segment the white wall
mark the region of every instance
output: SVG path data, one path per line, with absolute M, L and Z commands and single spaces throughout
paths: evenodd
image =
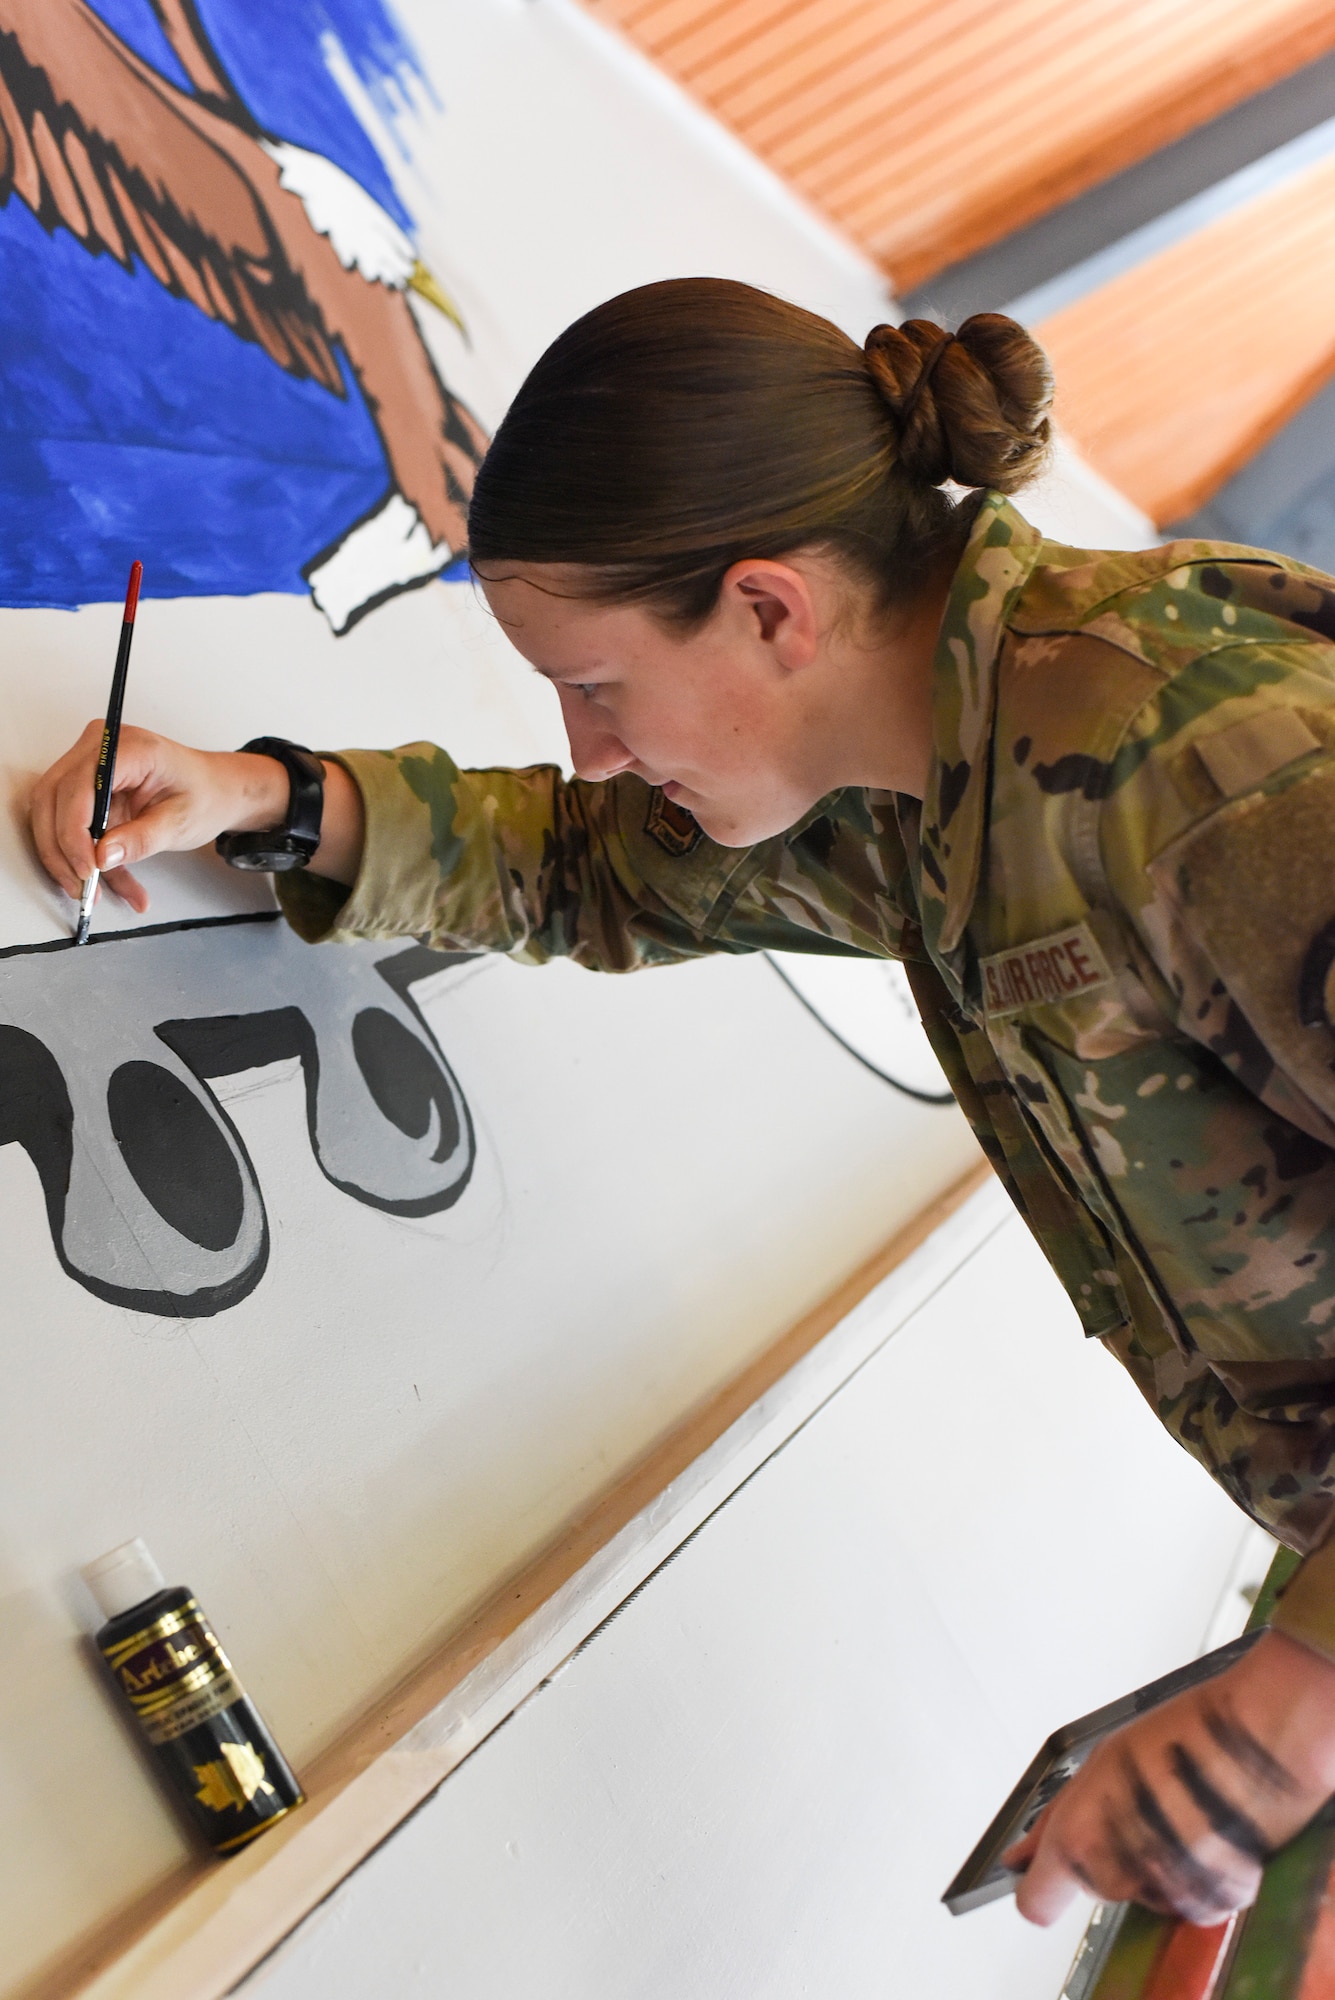
M 184 1841 L 107 1704 L 80 1637 L 96 1622 L 76 1570 L 115 1541 L 143 1533 L 171 1576 L 197 1588 L 287 1751 L 299 1765 L 671 1422 L 745 1361 L 975 1157 L 959 1115 L 899 1099 L 828 1040 L 764 963 L 711 963 L 626 983 L 494 964 L 417 989 L 477 1121 L 478 1167 L 466 1198 L 443 1214 L 412 1221 L 348 1201 L 316 1169 L 293 1064 L 270 1066 L 218 1086 L 256 1170 L 273 1239 L 268 1272 L 244 1301 L 210 1319 L 164 1319 L 103 1302 L 60 1270 L 35 1173 L 18 1144 L 0 1148 L 5 1285 L 0 1303 L 0 1817 L 22 1831 L 0 1880 L 1 1989 L 11 1992 L 182 1860 Z M 490 421 L 551 334 L 595 300 L 642 280 L 695 270 L 735 274 L 821 309 L 859 335 L 886 310 L 881 279 L 639 61 L 558 0 L 404 0 L 401 9 L 444 100 L 401 127 L 411 158 L 384 147 L 420 229 L 423 257 L 461 300 L 474 334 L 470 354 L 433 324 L 444 366 Z M 437 737 L 467 762 L 561 755 L 555 710 L 463 586 L 434 587 L 388 604 L 341 641 L 300 597 L 148 600 L 141 611 L 128 713 L 134 721 L 219 747 L 266 729 L 330 745 Z M 37 870 L 21 827 L 26 786 L 103 703 L 119 610 L 106 604 L 73 612 L 0 610 L 0 761 L 11 813 L 0 830 L 0 947 L 23 949 L 67 936 L 70 911 Z M 105 992 L 81 1009 L 56 1004 L 62 956 L 41 960 L 76 1071 L 104 1030 L 156 1055 L 155 1023 L 184 1005 L 174 973 L 149 981 L 134 941 L 100 948 Z M 266 893 L 203 856 L 148 867 L 153 923 L 253 909 Z M 1135 537 L 1117 505 L 1058 487 L 1053 511 L 1080 505 L 1079 539 Z M 258 980 L 246 1006 L 282 1003 Z
M 857 1070 L 760 962 L 701 966 L 629 984 L 494 965 L 422 1002 L 477 1117 L 480 1161 L 465 1200 L 440 1217 L 405 1221 L 348 1201 L 316 1171 L 292 1065 L 235 1080 L 222 1090 L 256 1166 L 274 1240 L 268 1272 L 248 1300 L 211 1320 L 166 1322 L 102 1303 L 58 1269 L 36 1176 L 18 1145 L 0 1149 L 5 1394 L 0 1412 L 0 1813 L 15 1828 L 0 1892 L 7 1992 L 176 1864 L 186 1845 L 107 1703 L 79 1636 L 96 1621 L 76 1569 L 125 1535 L 145 1534 L 169 1572 L 199 1590 L 286 1748 L 299 1765 L 640 1449 L 803 1309 L 973 1155 L 956 1114 L 915 1109 Z M 478 0 L 403 9 L 447 107 L 412 128 L 413 166 L 392 151 L 431 266 L 459 293 L 474 329 L 473 361 L 451 349 L 446 365 L 494 420 L 529 362 L 568 317 L 628 283 L 688 269 L 734 270 L 858 322 L 879 314 L 880 281 L 719 142 L 641 67 L 609 47 L 573 11 Z M 388 604 L 340 642 L 300 597 L 145 602 L 128 708 L 133 720 L 209 744 L 231 745 L 264 728 L 333 745 L 438 737 L 467 762 L 562 755 L 552 696 L 525 671 L 464 587 L 435 587 Z M 28 856 L 19 813 L 28 782 L 103 704 L 119 611 L 0 611 L 1 756 L 12 807 L 0 851 L 0 945 L 23 946 L 67 935 L 69 913 Z M 264 892 L 204 857 L 149 867 L 155 922 L 251 907 Z M 120 947 L 107 1010 L 149 1044 L 167 998 L 136 985 L 131 947 Z
M 1021 1224 L 1010 1219 L 803 1429 L 709 1520 L 700 1532 L 240 1989 L 248 2000 L 416 2000 L 448 1991 L 454 2000 L 752 2000 L 838 1994 L 848 2000 L 1055 2000 L 1087 1912 L 1079 1908 L 1046 1934 L 1024 1925 L 1008 1901 L 955 1920 L 939 1906 L 940 1893 L 1047 1732 L 1241 1629 L 1247 1605 L 1236 1589 L 1217 1607 L 1227 1569 L 1246 1532 L 1238 1512 L 1155 1423 L 1117 1364 L 1080 1337 L 1075 1317 Z

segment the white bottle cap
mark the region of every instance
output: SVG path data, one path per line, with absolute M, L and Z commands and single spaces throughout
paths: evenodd
M 118 1546 L 83 1568 L 81 1573 L 105 1618 L 111 1619 L 136 1606 L 166 1587 L 164 1576 L 142 1539 L 137 1537 Z

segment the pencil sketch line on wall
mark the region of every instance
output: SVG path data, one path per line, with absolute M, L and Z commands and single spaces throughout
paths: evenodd
M 101 936 L 91 948 L 39 947 L 0 954 L 0 1144 L 21 1144 L 41 1179 L 53 1244 L 65 1273 L 108 1303 L 155 1315 L 205 1318 L 237 1304 L 258 1285 L 268 1259 L 269 1231 L 262 1192 L 242 1139 L 209 1085 L 214 1079 L 296 1057 L 302 1066 L 310 1147 L 323 1174 L 341 1193 L 393 1215 L 424 1216 L 453 1206 L 469 1184 L 475 1157 L 473 1119 L 456 1079 L 411 995 L 411 983 L 465 956 L 411 946 L 355 945 L 315 955 L 274 916 L 265 914 Z

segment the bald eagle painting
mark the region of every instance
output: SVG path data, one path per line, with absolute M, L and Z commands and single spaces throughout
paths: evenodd
M 380 0 L 0 0 L 0 602 L 67 606 L 116 597 L 132 556 L 144 555 L 157 596 L 309 590 L 337 633 L 395 593 L 463 567 L 468 497 L 487 438 L 473 414 L 440 376 L 409 298 L 461 325 L 453 301 L 417 257 L 409 214 L 331 67 L 331 50 L 373 100 L 413 83 L 429 91 L 413 48 Z

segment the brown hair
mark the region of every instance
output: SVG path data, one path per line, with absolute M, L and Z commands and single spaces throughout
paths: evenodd
M 548 348 L 521 387 L 480 467 L 469 513 L 473 560 L 574 564 L 589 572 L 578 594 L 605 601 L 640 600 L 687 628 L 710 615 L 726 570 L 743 557 L 780 558 L 802 546 L 829 548 L 875 584 L 882 602 L 911 600 L 946 554 L 958 556 L 977 508 L 977 495 L 952 500 L 941 482 L 1013 492 L 1042 465 L 1048 448 L 1051 377 L 1045 356 L 1021 326 L 997 314 L 974 315 L 950 335 L 926 319 L 874 328 L 863 349 L 828 321 L 739 282 L 694 278 L 653 284 L 616 297 L 579 319 Z

